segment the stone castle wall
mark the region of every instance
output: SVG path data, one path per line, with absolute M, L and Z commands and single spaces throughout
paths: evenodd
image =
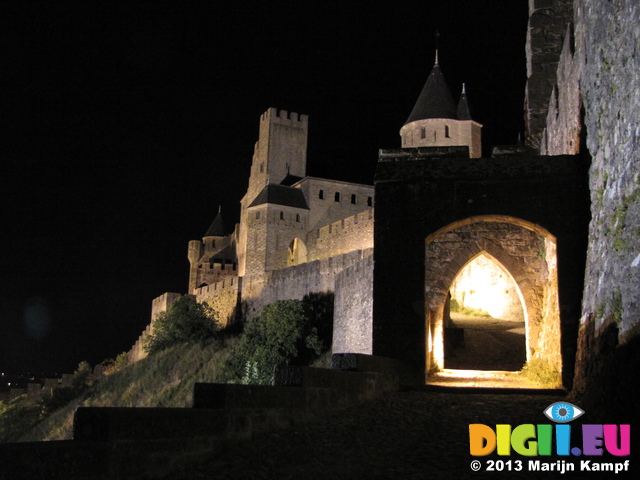
M 243 315 L 247 318 L 258 316 L 263 306 L 279 300 L 301 299 L 306 295 L 312 293 L 334 293 L 336 277 L 339 273 L 357 263 L 364 257 L 370 255 L 370 251 L 357 250 L 345 254 L 301 264 L 283 269 L 265 273 L 261 275 L 243 277 L 242 298 Z
M 373 208 L 363 212 L 347 218 L 338 221 L 309 233 L 307 239 L 308 257 L 310 261 L 326 258 L 357 250 L 365 250 L 373 247 L 373 223 L 374 213 Z
M 334 327 L 332 353 L 351 353 L 372 354 L 373 316 L 373 255 L 370 254 L 337 275 L 335 283 L 334 320 Z M 372 249 L 367 251 L 372 253 Z
M 640 19 L 640 5 L 634 0 L 574 0 L 573 24 L 564 29 L 564 42 L 557 71 L 555 88 L 548 101 L 549 106 L 542 146 L 544 153 L 577 153 L 583 160 L 591 164 L 589 179 L 591 210 L 581 321 L 579 329 L 573 395 L 586 408 L 607 410 L 614 403 L 621 412 L 634 409 L 638 393 L 638 383 L 632 380 L 640 367 L 638 344 L 640 337 L 640 289 L 640 174 L 638 170 L 638 159 L 640 148 L 640 77 L 640 33 L 638 26 Z
M 144 349 L 144 344 L 146 339 L 152 332 L 153 322 L 159 313 L 167 310 L 172 303 L 182 296 L 182 294 L 171 292 L 167 292 L 152 300 L 151 321 L 150 323 L 141 334 L 129 352 L 127 352 L 128 359 L 130 363 L 134 362 L 146 357 L 147 355 Z
M 571 19 L 573 0 L 529 0 L 529 21 L 526 46 L 527 70 L 527 81 L 525 89 L 525 110 L 527 143 L 534 148 L 539 148 L 547 114 L 550 96 L 556 82 L 556 73 L 559 55 L 562 48 L 565 30 Z
M 242 285 L 242 277 L 230 277 L 221 281 L 199 288 L 195 290 L 195 297 L 198 302 L 207 302 L 215 311 L 221 327 L 223 327 L 234 322 L 240 313 L 239 308 L 240 297 Z
M 640 44 L 640 6 L 634 0 L 618 0 L 611 2 L 575 1 L 574 27 L 566 27 L 563 48 L 558 66 L 556 86 L 550 98 L 543 147 L 547 154 L 578 153 L 591 160 L 590 180 L 592 220 L 590 224 L 589 243 L 583 304 L 583 320 L 594 318 L 596 332 L 612 317 L 620 330 L 620 340 L 624 341 L 639 332 L 638 305 L 640 301 L 640 226 L 640 175 L 637 164 L 640 148 L 640 99 L 638 95 L 640 88 L 640 55 L 637 51 Z M 586 136 L 586 144 L 580 140 Z

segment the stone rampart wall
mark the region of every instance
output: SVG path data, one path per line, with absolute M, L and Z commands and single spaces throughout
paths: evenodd
M 238 309 L 242 282 L 242 278 L 238 277 L 231 277 L 216 283 L 197 289 L 195 293 L 197 302 L 207 302 L 216 312 L 221 326 L 225 326 L 234 322 L 239 313 Z
M 357 263 L 364 257 L 371 255 L 371 249 L 365 251 L 359 250 L 334 257 L 328 258 L 269 272 L 262 275 L 257 275 L 243 278 L 242 298 L 243 312 L 247 318 L 258 316 L 263 306 L 278 300 L 301 299 L 306 295 L 312 293 L 334 293 L 336 276 L 345 269 Z
M 373 290 L 373 255 L 369 255 L 341 272 L 337 275 L 335 284 L 334 319 L 334 328 L 332 349 L 333 353 L 351 353 L 372 354 L 372 342 Z
M 590 0 L 575 0 L 574 27 L 567 27 L 557 72 L 556 88 L 550 98 L 544 144 L 547 154 L 575 153 L 580 146 L 586 162 L 591 157 L 590 183 L 592 216 L 590 227 L 583 305 L 583 323 L 588 317 L 594 320 L 596 333 L 611 319 L 617 325 L 621 342 L 639 333 L 640 275 L 640 176 L 638 169 L 640 150 L 640 76 L 639 32 L 640 6 L 635 0 L 617 0 L 610 2 Z M 580 135 L 587 140 L 580 145 Z
M 327 258 L 357 250 L 365 250 L 373 247 L 373 223 L 374 211 L 372 209 L 330 224 L 310 233 L 307 238 L 308 258 L 311 261 Z

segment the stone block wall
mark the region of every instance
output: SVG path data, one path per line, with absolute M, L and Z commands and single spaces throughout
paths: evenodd
M 242 284 L 242 278 L 238 277 L 229 277 L 229 278 L 195 290 L 195 297 L 198 302 L 207 302 L 216 312 L 221 326 L 223 327 L 235 321 L 240 313 L 239 309 L 240 295 Z
M 310 261 L 327 258 L 357 250 L 365 250 L 373 247 L 373 222 L 374 214 L 373 209 L 371 209 L 338 221 L 323 227 L 318 230 L 310 232 L 307 238 L 308 257 Z
M 638 166 L 640 161 L 640 58 L 640 6 L 635 0 L 617 0 L 612 2 L 588 1 L 576 2 L 576 33 L 584 37 L 586 61 L 580 83 L 584 98 L 587 145 L 592 158 L 590 181 L 592 209 L 583 308 L 585 314 L 594 313 L 597 330 L 608 315 L 612 316 L 619 329 L 621 342 L 640 332 L 640 171 Z
M 573 27 L 566 27 L 564 41 L 556 76 L 556 86 L 548 101 L 549 110 L 543 144 L 546 153 L 555 154 L 580 152 L 587 162 L 590 158 L 591 219 L 583 304 L 583 324 L 590 318 L 596 331 L 602 328 L 609 316 L 620 330 L 620 341 L 624 342 L 639 331 L 640 275 L 640 176 L 638 168 L 640 145 L 640 100 L 639 96 L 640 46 L 640 6 L 634 0 L 618 0 L 611 2 L 575 0 Z
M 526 133 L 527 143 L 537 149 L 539 148 L 546 119 L 550 96 L 556 81 L 556 73 L 559 55 L 562 48 L 565 32 L 572 16 L 572 6 L 573 0 L 529 0 L 529 22 L 527 34 L 526 52 L 527 62 L 527 81 L 525 89 L 525 107 Z
M 306 295 L 312 293 L 334 293 L 335 283 L 337 275 L 345 269 L 355 264 L 365 257 L 371 254 L 370 250 L 365 252 L 358 250 L 349 253 L 269 272 L 261 275 L 243 277 L 242 296 L 243 315 L 247 318 L 258 316 L 262 307 L 278 300 L 301 299 Z
M 334 327 L 332 353 L 351 353 L 372 354 L 373 280 L 373 255 L 371 254 L 350 267 L 346 268 L 336 276 L 335 287 L 334 316 Z
M 159 313 L 167 310 L 172 303 L 182 296 L 182 294 L 171 292 L 166 292 L 152 301 L 151 317 L 151 321 L 150 323 L 141 334 L 130 350 L 127 354 L 128 359 L 130 363 L 134 362 L 146 357 L 147 355 L 144 349 L 144 343 L 147 336 L 151 334 L 152 330 L 153 322 L 157 315 Z

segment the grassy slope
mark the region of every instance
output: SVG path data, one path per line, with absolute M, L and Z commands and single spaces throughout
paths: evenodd
M 223 381 L 221 368 L 231 348 L 212 342 L 204 345 L 180 345 L 134 363 L 111 375 L 103 377 L 85 394 L 84 399 L 77 399 L 48 417 L 21 436 L 20 441 L 66 440 L 71 438 L 72 434 L 73 413 L 78 406 L 117 407 L 190 407 L 192 400 L 193 384 L 197 382 L 219 382 Z

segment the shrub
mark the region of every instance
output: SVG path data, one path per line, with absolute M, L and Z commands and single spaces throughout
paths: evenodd
M 227 363 L 227 369 L 231 378 L 245 383 L 272 384 L 274 368 L 281 365 L 307 365 L 318 356 L 326 345 L 318 334 L 318 328 L 327 317 L 326 308 L 321 308 L 311 299 L 300 300 L 287 300 L 277 301 L 264 307 L 259 317 L 250 322 Z
M 206 302 L 200 303 L 188 296 L 183 296 L 170 305 L 168 310 L 157 315 L 153 323 L 153 334 L 148 336 L 145 341 L 144 350 L 151 355 L 178 344 L 200 342 L 218 336 L 219 326 L 213 310 Z

